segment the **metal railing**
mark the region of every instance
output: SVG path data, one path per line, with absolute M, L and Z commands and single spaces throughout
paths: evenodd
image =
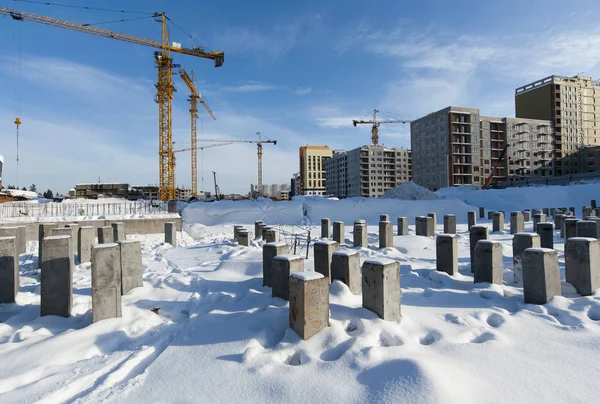
M 54 203 L 20 202 L 9 202 L 0 204 L 0 219 L 20 217 L 71 217 L 82 216 L 86 217 L 97 216 L 124 215 L 136 215 L 159 214 L 168 212 L 168 208 L 166 203 L 154 201 L 125 201 L 123 202 L 108 202 Z

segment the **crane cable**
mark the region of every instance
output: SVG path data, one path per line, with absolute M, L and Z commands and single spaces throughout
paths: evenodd
M 19 187 L 19 127 L 21 123 L 20 117 L 21 105 L 20 89 L 22 73 L 21 62 L 21 48 L 22 50 L 21 28 L 19 24 L 13 31 L 13 62 L 14 76 L 18 77 L 14 80 L 14 95 L 16 104 L 15 108 L 16 116 L 14 123 L 16 126 L 16 166 L 17 190 Z
M 71 5 L 67 4 L 55 3 L 45 1 L 25 0 L 12 0 L 15 2 L 38 4 L 50 6 L 71 8 L 91 10 L 101 11 L 114 12 L 134 14 L 147 14 L 149 15 L 154 13 L 138 11 L 126 10 L 115 9 L 103 8 L 84 6 Z

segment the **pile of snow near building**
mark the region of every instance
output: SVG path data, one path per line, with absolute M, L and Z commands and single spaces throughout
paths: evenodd
M 435 193 L 425 188 L 418 185 L 412 181 L 410 181 L 399 185 L 385 192 L 381 197 L 385 199 L 416 200 L 434 200 L 439 198 Z

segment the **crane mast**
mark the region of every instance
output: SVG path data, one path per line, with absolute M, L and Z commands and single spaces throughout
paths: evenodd
M 373 118 L 371 121 L 359 120 L 353 120 L 353 126 L 357 126 L 359 124 L 372 124 L 371 133 L 371 139 L 373 145 L 378 145 L 379 141 L 378 128 L 381 123 L 410 123 L 410 120 L 377 120 L 377 113 L 380 111 L 374 108 L 373 113 Z

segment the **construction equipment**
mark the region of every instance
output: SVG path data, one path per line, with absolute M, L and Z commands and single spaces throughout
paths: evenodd
M 215 197 L 215 198 L 218 202 L 220 199 L 219 194 L 220 196 L 220 191 L 218 185 L 217 186 L 216 172 L 212 170 L 214 178 Z
M 360 124 L 371 124 L 372 126 L 371 132 L 372 136 L 371 137 L 373 145 L 377 145 L 379 142 L 378 128 L 381 123 L 410 123 L 410 120 L 377 120 L 377 113 L 380 111 L 374 108 L 373 113 L 373 119 L 369 121 L 362 120 L 353 120 L 353 126 L 357 127 L 356 126 Z
M 175 153 L 183 152 L 188 151 L 192 151 L 194 154 L 198 150 L 203 150 L 209 148 L 224 146 L 232 144 L 232 142 L 228 142 L 224 143 L 220 143 L 203 146 L 197 146 L 193 148 L 188 148 L 173 150 L 173 157 L 172 157 L 174 172 L 176 168 L 176 160 Z M 193 168 L 192 175 L 192 181 L 197 181 L 197 171 Z M 197 183 L 196 185 L 196 191 L 192 191 L 192 196 L 197 196 Z
M 482 187 L 482 189 L 487 189 L 491 182 L 496 171 L 504 159 L 505 156 L 509 146 L 509 144 L 506 144 L 503 149 L 501 153 L 493 167 L 491 172 L 486 181 Z
M 224 52 L 211 51 L 199 46 L 184 48 L 178 43 L 170 44 L 167 26 L 168 17 L 163 13 L 154 13 L 153 17 L 155 21 L 161 23 L 162 30 L 161 41 L 147 39 L 104 29 L 97 28 L 87 24 L 80 24 L 0 6 L 0 14 L 18 21 L 28 21 L 118 40 L 160 49 L 154 53 L 155 62 L 158 69 L 158 80 L 156 84 L 157 92 L 156 98 L 159 108 L 159 187 L 162 200 L 175 199 L 175 190 L 172 142 L 172 101 L 174 89 L 172 78 L 172 64 L 171 52 L 214 60 L 215 67 L 220 67 L 224 61 Z
M 266 143 L 277 144 L 277 140 L 264 140 L 260 137 L 262 136 L 260 132 L 257 132 L 258 140 L 243 140 L 221 139 L 203 139 L 199 141 L 222 142 L 250 143 L 257 143 L 258 167 L 258 195 L 262 197 L 262 161 L 263 149 L 262 145 Z
M 194 80 L 194 73 L 192 69 L 191 74 L 191 78 L 183 68 L 179 68 L 179 73 L 180 76 L 190 91 L 190 95 L 188 99 L 190 103 L 190 118 L 191 138 L 190 143 L 191 157 L 191 183 L 192 195 L 196 196 L 198 192 L 197 165 L 197 140 L 196 123 L 198 116 L 198 109 L 197 105 L 198 101 L 202 104 L 210 116 L 216 121 L 216 118 L 207 104 L 195 87 Z M 173 174 L 175 177 L 176 173 L 174 168 Z

